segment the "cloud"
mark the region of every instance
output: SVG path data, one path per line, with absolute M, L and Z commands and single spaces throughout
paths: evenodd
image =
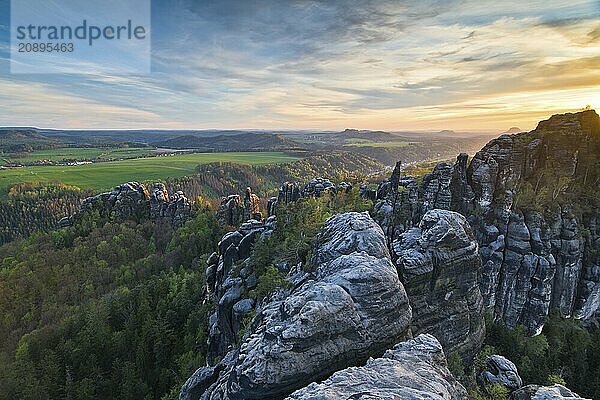
M 61 112 L 72 115 L 35 97 L 36 90 L 45 98 L 52 96 L 75 109 L 83 107 L 96 116 L 82 124 L 147 127 L 164 126 L 199 128 L 205 127 L 236 128 L 339 128 L 355 123 L 367 128 L 444 127 L 442 119 L 460 130 L 460 114 L 466 126 L 505 122 L 510 111 L 516 112 L 514 124 L 523 125 L 537 113 L 520 111 L 513 106 L 539 110 L 540 100 L 554 94 L 554 111 L 574 105 L 573 93 L 583 97 L 581 103 L 591 103 L 599 92 L 600 16 L 593 2 L 579 1 L 483 2 L 475 1 L 380 1 L 360 0 L 356 2 L 316 1 L 204 1 L 180 0 L 176 2 L 156 1 L 153 25 L 153 74 L 145 75 L 1 76 L 0 120 L 7 124 L 12 120 L 61 124 Z M 77 127 L 73 118 L 64 118 L 64 126 Z M 27 97 L 17 92 L 11 84 L 26 89 Z

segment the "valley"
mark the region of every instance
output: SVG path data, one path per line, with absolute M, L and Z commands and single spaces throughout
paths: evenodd
M 290 142 L 275 135 L 245 134 L 253 151 L 235 152 L 236 133 L 204 140 L 187 136 L 165 143 L 173 149 L 164 155 L 147 156 L 158 146 L 56 147 L 11 154 L 12 162 L 35 163 L 37 158 L 77 165 L 36 165 L 4 168 L 6 197 L 0 204 L 4 218 L 0 230 L 0 304 L 1 368 L 10 372 L 0 378 L 0 398 L 59 398 L 69 392 L 80 398 L 234 399 L 315 399 L 333 391 L 349 396 L 367 392 L 385 398 L 434 398 L 486 400 L 578 399 L 572 390 L 591 399 L 600 395 L 599 254 L 600 118 L 593 110 L 557 115 L 540 122 L 535 130 L 493 138 L 471 157 L 466 152 L 442 159 L 453 147 L 436 135 L 423 142 L 382 132 L 345 131 L 330 137 L 339 149 L 331 152 L 320 136 Z M 417 161 L 397 162 L 392 170 L 386 160 L 406 148 L 418 152 Z M 285 151 L 265 151 L 266 144 L 281 143 Z M 426 142 L 434 149 L 427 153 L 421 146 Z

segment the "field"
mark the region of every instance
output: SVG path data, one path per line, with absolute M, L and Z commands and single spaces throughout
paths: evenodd
M 132 148 L 70 148 L 66 147 L 53 149 L 36 151 L 29 153 L 20 154 L 0 155 L 0 165 L 5 165 L 8 163 L 17 163 L 22 164 L 29 163 L 33 163 L 40 160 L 47 160 L 56 162 L 60 162 L 64 160 L 109 160 L 113 159 L 137 157 L 150 154 L 154 152 L 154 148 L 150 147 Z
M 249 165 L 279 163 L 294 161 L 298 158 L 279 152 L 249 152 L 245 153 L 227 152 L 225 153 L 200 153 L 144 158 L 70 166 L 34 166 L 4 169 L 0 171 L 0 196 L 5 196 L 9 188 L 13 185 L 20 182 L 39 182 L 44 183 L 59 182 L 84 188 L 90 188 L 96 191 L 107 190 L 121 183 L 134 180 L 140 181 L 151 180 L 159 180 L 168 177 L 178 177 L 194 174 L 196 165 L 217 162 L 230 162 Z

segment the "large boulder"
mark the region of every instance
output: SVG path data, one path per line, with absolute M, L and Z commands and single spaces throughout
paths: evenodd
M 514 363 L 502 356 L 498 355 L 491 355 L 486 360 L 486 369 L 480 373 L 478 380 L 481 386 L 500 384 L 510 392 L 512 392 L 518 389 L 522 386 L 522 380 Z
M 362 365 L 371 357 L 381 356 L 386 350 L 408 337 L 411 311 L 406 294 L 385 245 L 385 237 L 380 227 L 365 213 L 346 213 L 329 218 L 316 241 L 313 259 L 316 263 L 313 280 L 303 281 L 286 297 L 274 299 L 263 307 L 254 320 L 239 349 L 231 351 L 220 365 L 223 370 L 215 381 L 202 395 L 200 399 L 278 399 L 317 380 L 325 379 L 336 371 L 352 366 Z M 194 385 L 187 384 L 181 394 L 194 390 Z M 197 384 L 204 386 L 206 379 Z
M 447 353 L 457 352 L 466 360 L 471 360 L 479 350 L 483 341 L 485 330 L 483 301 L 478 284 L 481 265 L 477 242 L 467 221 L 462 215 L 451 211 L 434 209 L 427 212 L 422 219 L 418 227 L 413 228 L 402 234 L 392 245 L 397 258 L 396 264 L 413 309 L 413 321 L 412 326 L 414 334 L 430 333 L 438 338 Z
M 466 391 L 448 370 L 446 360 L 440 343 L 431 335 L 420 335 L 414 339 L 398 344 L 392 349 L 387 351 L 381 358 L 369 359 L 365 366 L 348 368 L 336 373 L 322 383 L 313 383 L 306 387 L 293 393 L 287 400 L 327 400 L 368 399 L 443 400 L 456 400 L 468 398 Z

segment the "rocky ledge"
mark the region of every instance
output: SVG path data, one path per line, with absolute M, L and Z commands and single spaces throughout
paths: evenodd
M 358 399 L 394 399 L 417 400 L 427 399 L 436 400 L 459 400 L 467 398 L 466 391 L 448 370 L 445 357 L 441 346 L 434 336 L 426 334 L 419 336 L 412 340 L 398 344 L 384 354 L 381 358 L 369 359 L 365 366 L 348 368 L 336 373 L 322 383 L 314 383 L 292 394 L 285 400 L 335 400 Z

